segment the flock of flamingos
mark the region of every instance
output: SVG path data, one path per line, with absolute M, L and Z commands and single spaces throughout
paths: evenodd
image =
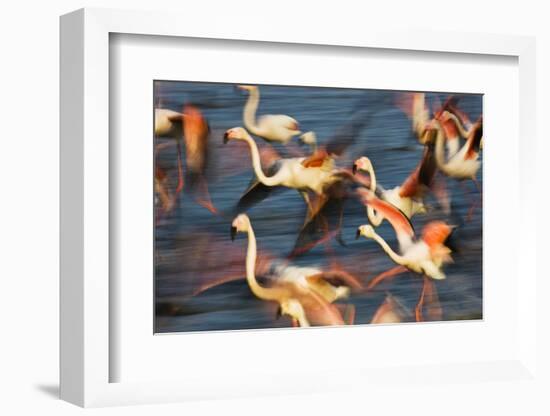
M 337 136 L 322 145 L 318 144 L 314 131 L 302 132 L 298 121 L 287 115 L 256 115 L 260 101 L 260 90 L 258 86 L 238 85 L 248 96 L 243 113 L 243 127 L 229 128 L 222 137 L 226 148 L 234 146 L 233 142 L 244 141 L 249 151 L 244 168 L 254 170 L 253 179 L 229 215 L 217 209 L 210 195 L 206 173 L 208 140 L 219 140 L 212 136 L 208 122 L 198 106 L 188 104 L 179 112 L 159 107 L 155 108 L 154 133 L 157 138 L 172 138 L 156 145 L 157 154 L 167 146 L 177 146 L 177 178 L 170 181 L 166 172 L 157 163 L 155 173 L 155 195 L 157 220 L 168 215 L 178 203 L 178 196 L 186 187 L 192 192 L 196 203 L 231 223 L 231 240 L 241 233 L 247 236 L 247 249 L 242 258 L 245 268 L 246 281 L 251 293 L 260 300 L 276 305 L 277 317 L 286 316 L 292 326 L 331 325 L 354 324 L 355 306 L 345 300 L 352 294 L 369 291 L 382 282 L 409 270 L 424 281 L 414 312 L 407 309 L 389 293 L 372 318 L 372 323 L 402 322 L 408 316 L 417 321 L 441 319 L 442 314 L 434 281 L 446 279 L 445 266 L 452 261 L 453 245 L 450 238 L 456 225 L 440 220 L 428 222 L 419 233 L 413 227 L 413 217 L 423 215 L 430 209 L 424 201 L 431 192 L 443 212 L 450 213 L 450 203 L 445 181 L 472 181 L 480 192 L 476 177 L 481 164 L 479 157 L 482 146 L 482 119 L 472 122 L 461 108 L 459 100 L 452 96 L 430 109 L 424 93 L 402 93 L 396 105 L 410 117 L 412 131 L 424 149 L 417 166 L 397 187 L 384 187 L 377 181 L 375 172 L 376 162 L 365 155 L 357 155 L 352 166 L 339 166 L 339 160 L 348 145 Z M 386 255 L 396 264 L 393 268 L 367 281 L 345 270 L 327 246 L 326 253 L 331 262 L 326 269 L 293 265 L 291 259 L 334 238 L 342 243 L 343 206 L 346 199 L 354 199 L 364 203 L 366 224 L 357 227 L 356 237 L 374 241 L 379 247 L 381 255 Z M 304 201 L 305 217 L 293 250 L 285 262 L 268 265 L 260 260 L 253 223 L 246 213 L 249 208 L 267 199 L 274 190 L 281 187 L 295 189 Z M 385 221 L 389 222 L 395 233 L 397 247 L 393 247 L 375 230 Z M 348 140 L 364 122 L 360 114 L 351 121 L 346 134 Z M 222 279 L 199 289 L 196 294 L 229 280 Z M 284 158 L 271 145 L 275 143 L 284 150 Z M 301 149 L 308 145 L 306 155 Z

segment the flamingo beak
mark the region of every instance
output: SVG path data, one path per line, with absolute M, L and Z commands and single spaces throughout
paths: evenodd
M 358 169 L 357 170 L 357 165 L 354 163 L 352 167 L 352 172 L 354 176 L 356 174 Z
M 230 237 L 231 235 L 231 241 L 234 241 L 235 239 L 235 237 L 237 233 L 237 228 L 235 226 L 231 226 Z
M 361 234 L 361 232 L 359 228 L 356 231 L 355 239 L 358 240 L 360 238 Z
M 276 314 L 275 319 L 278 320 L 282 315 L 282 311 L 281 306 L 278 306 L 277 311 L 276 309 Z
M 224 135 L 223 139 L 223 143 L 226 144 L 227 144 L 227 143 L 229 140 L 229 135 L 227 131 Z
M 234 91 L 237 93 L 244 95 L 247 91 L 247 90 L 244 86 L 240 85 L 235 85 L 234 87 Z

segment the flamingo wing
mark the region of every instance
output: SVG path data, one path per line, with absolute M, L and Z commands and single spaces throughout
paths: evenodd
M 305 310 L 307 318 L 313 323 L 324 325 L 345 325 L 342 315 L 336 306 L 330 303 L 321 296 L 312 290 L 308 290 L 306 293 L 297 295 L 298 299 L 303 306 Z
M 194 296 L 221 285 L 232 282 L 246 279 L 245 265 L 242 259 L 242 249 L 227 241 L 222 241 L 216 236 L 198 234 L 190 236 L 184 239 L 187 247 L 185 255 L 181 255 L 181 262 L 191 266 L 193 278 L 187 282 L 191 290 L 187 295 Z M 272 265 L 276 262 L 276 258 L 267 250 L 259 250 L 256 262 L 256 278 L 261 285 L 270 286 L 274 285 L 274 279 L 270 271 Z M 197 247 L 191 246 L 196 239 Z
M 207 147 L 210 130 L 207 120 L 202 113 L 197 107 L 188 104 L 183 107 L 183 118 L 184 139 L 186 147 L 186 161 L 190 172 L 197 174 L 204 174 L 207 165 L 208 147 Z
M 325 163 L 330 157 L 325 149 L 319 149 L 310 156 L 304 159 L 301 163 L 303 167 L 309 168 L 322 167 Z
M 441 113 L 444 111 L 448 111 L 453 112 L 454 109 L 457 109 L 457 105 L 459 100 L 459 98 L 453 95 L 451 95 L 447 97 L 447 98 L 438 110 L 437 113 Z
M 289 189 L 281 186 L 271 187 L 265 185 L 258 181 L 255 181 L 244 193 L 239 200 L 236 206 L 236 210 L 240 213 L 246 211 L 255 205 L 261 202 L 277 192 L 287 189 Z
M 323 280 L 334 285 L 339 286 L 347 286 L 353 289 L 357 289 L 358 290 L 363 288 L 363 286 L 359 279 L 352 274 L 347 272 L 343 270 L 331 270 L 308 276 L 306 278 L 308 281 L 313 280 L 311 281 Z
M 269 144 L 264 144 L 260 143 L 258 145 L 260 156 L 261 166 L 266 166 L 269 175 L 274 174 L 279 170 L 280 166 L 280 161 L 282 158 L 281 156 L 273 146 Z
M 396 298 L 390 294 L 388 294 L 385 299 L 381 306 L 377 309 L 371 321 L 372 324 L 399 323 L 402 322 L 408 322 L 413 320 L 412 313 Z
M 343 207 L 341 201 L 333 200 L 325 203 L 317 212 L 304 226 L 301 230 L 297 238 L 293 249 L 289 256 L 291 258 L 306 253 L 320 243 L 328 241 L 333 237 L 338 236 L 340 232 L 340 227 L 338 223 L 334 221 L 335 217 L 340 218 Z
M 465 158 L 467 159 L 471 159 L 475 158 L 478 153 L 479 153 L 481 140 L 483 136 L 483 129 L 482 120 L 481 118 L 473 125 L 468 138 L 466 146 L 468 146 Z
M 410 239 L 414 239 L 414 229 L 408 217 L 403 212 L 393 205 L 376 197 L 372 191 L 363 188 L 359 188 L 358 192 L 363 202 L 370 206 L 385 217 L 384 218 L 388 220 L 393 227 L 398 237 L 404 237 Z
M 259 127 L 266 125 L 277 125 L 285 128 L 289 130 L 293 130 L 298 131 L 299 129 L 299 125 L 298 121 L 291 117 L 286 115 L 278 114 L 272 115 L 274 114 L 270 114 L 261 116 L 257 119 L 257 123 Z
M 399 196 L 413 198 L 419 197 L 424 193 L 426 189 L 431 187 L 437 168 L 434 151 L 434 148 L 432 144 L 425 145 L 423 156 L 417 167 L 415 169 L 407 178 L 400 187 Z
M 422 232 L 422 239 L 429 247 L 432 254 L 436 254 L 441 256 L 447 260 L 451 251 L 449 247 L 445 246 L 452 233 L 453 228 L 444 222 L 436 220 L 425 225 Z
M 248 187 L 243 194 L 236 205 L 236 209 L 239 213 L 248 210 L 253 206 L 261 202 L 278 191 L 289 189 L 282 186 L 267 186 L 263 184 L 254 176 L 251 180 Z M 267 170 L 267 176 L 273 176 L 278 172 L 282 164 L 281 159 L 272 163 Z
M 413 128 L 416 132 L 417 136 L 420 138 L 423 133 L 425 126 L 429 123 L 430 117 L 430 113 L 426 103 L 425 93 L 415 93 L 413 97 L 413 119 L 412 117 L 413 124 Z
M 412 128 L 419 140 L 423 135 L 425 126 L 429 123 L 430 117 L 430 113 L 426 103 L 426 98 L 424 93 L 403 93 L 398 96 L 396 100 L 397 106 L 412 120 Z
M 310 250 L 318 244 L 329 240 L 335 236 L 341 245 L 345 245 L 342 239 L 341 232 L 345 202 L 348 196 L 348 181 L 340 180 L 326 187 L 324 195 L 319 201 L 314 213 L 306 224 L 302 228 L 299 234 L 294 247 L 289 257 L 293 257 L 304 253 Z
M 363 130 L 370 120 L 370 116 L 366 110 L 359 110 L 354 113 L 349 121 L 338 127 L 334 133 L 326 142 L 324 146 L 327 154 L 340 156 L 344 153 L 346 149 L 355 143 Z

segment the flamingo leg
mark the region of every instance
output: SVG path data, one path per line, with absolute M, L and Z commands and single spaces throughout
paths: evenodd
M 213 204 L 208 190 L 208 185 L 206 179 L 201 175 L 199 179 L 199 193 L 200 197 L 195 201 L 200 205 L 209 210 L 212 214 L 217 215 L 218 211 Z
M 394 277 L 399 274 L 406 272 L 408 269 L 405 267 L 400 265 L 392 268 L 378 275 L 370 281 L 366 288 L 367 290 L 371 290 L 372 289 L 383 281 Z
M 306 191 L 299 191 L 300 195 L 301 195 L 305 202 L 307 207 L 307 211 L 303 226 L 305 227 L 312 217 L 313 215 L 313 209 L 309 195 Z
M 473 215 L 474 212 L 477 207 L 478 203 L 478 201 L 473 199 L 470 195 L 470 193 L 464 183 L 464 182 L 460 181 L 459 183 L 465 195 L 465 198 L 468 200 L 469 204 L 469 208 L 465 219 L 467 222 L 471 222 Z
M 344 211 L 342 206 L 339 212 L 338 222 L 337 229 L 337 233 L 336 238 L 339 243 L 343 246 L 345 247 L 347 246 L 344 240 L 343 241 L 342 232 L 343 220 L 344 214 L 343 216 Z
M 173 199 L 166 188 L 165 184 L 161 183 L 160 182 L 156 188 L 159 197 L 163 211 L 168 213 L 169 211 L 170 213 L 173 208 L 174 203 Z
M 330 260 L 331 267 L 336 269 L 340 268 L 340 264 L 336 259 L 336 255 L 331 243 L 332 234 L 333 235 L 337 236 L 337 231 L 331 233 L 329 229 L 328 220 L 323 217 L 323 223 L 324 233 L 325 237 L 323 237 L 323 242 L 325 246 L 325 251 L 327 256 Z
M 450 200 L 445 181 L 440 177 L 435 179 L 432 186 L 432 190 L 440 206 L 446 214 L 450 214 Z
M 468 221 L 471 221 L 474 212 L 476 208 L 482 204 L 482 193 L 481 186 L 477 180 L 478 179 L 472 178 L 472 182 L 473 182 L 480 196 L 479 200 L 476 199 L 476 200 L 472 202 L 472 205 L 468 213 L 468 218 L 467 216 Z
M 183 168 L 182 163 L 182 152 L 180 140 L 178 138 L 177 143 L 177 158 L 178 178 L 178 182 L 176 190 L 175 195 L 177 195 L 183 190 L 184 184 Z
M 344 315 L 344 320 L 348 325 L 352 325 L 354 324 L 356 312 L 355 305 L 351 304 L 347 304 L 345 308 Z
M 428 279 L 425 295 L 426 313 L 428 320 L 433 321 L 438 321 L 442 319 L 442 308 L 439 300 L 435 283 L 430 279 Z
M 433 289 L 433 284 L 429 279 L 428 277 L 424 276 L 423 279 L 423 286 L 420 298 L 418 304 L 416 305 L 415 312 L 415 317 L 417 322 L 419 322 L 424 321 L 422 312 L 425 299 L 426 296 L 429 296 L 429 294 Z
M 174 145 L 174 143 L 172 142 L 167 142 L 163 143 L 160 143 L 155 146 L 155 156 L 161 151 Z
M 482 192 L 481 186 L 476 178 L 472 178 L 472 182 L 473 182 L 475 186 L 477 191 L 481 194 Z
M 343 317 L 343 320 L 346 325 L 352 325 L 354 324 L 356 312 L 355 305 L 351 304 L 344 304 L 346 305 L 338 304 L 334 304 L 338 311 Z

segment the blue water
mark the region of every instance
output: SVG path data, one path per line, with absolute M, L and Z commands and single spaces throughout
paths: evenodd
M 242 236 L 232 243 L 229 237 L 232 210 L 253 176 L 248 149 L 243 143 L 222 143 L 223 134 L 228 128 L 242 126 L 242 112 L 247 96 L 236 91 L 233 84 L 173 82 L 155 82 L 155 103 L 180 112 L 183 103 L 194 103 L 200 107 L 211 127 L 207 176 L 209 191 L 215 206 L 223 215 L 215 216 L 196 203 L 195 195 L 185 188 L 173 213 L 160 217 L 156 225 L 155 274 L 156 332 L 176 332 L 284 327 L 291 325 L 287 318 L 275 319 L 275 305 L 256 299 L 249 290 L 242 274 L 247 238 Z M 261 98 L 258 114 L 286 114 L 298 119 L 302 131 L 314 130 L 320 143 L 325 142 L 357 112 L 368 119 L 355 142 L 337 163 L 349 168 L 354 160 L 364 154 L 372 160 L 380 184 L 387 188 L 400 185 L 416 166 L 422 155 L 423 148 L 414 137 L 409 119 L 395 104 L 397 92 L 388 91 L 297 87 L 260 86 Z M 437 201 L 431 195 L 426 200 L 432 207 L 428 214 L 413 216 L 412 223 L 418 233 L 429 220 L 440 219 L 460 225 L 456 232 L 460 250 L 453 254 L 454 262 L 445 267 L 447 279 L 436 282 L 444 320 L 482 318 L 482 221 L 481 196 L 471 181 L 459 182 L 445 178 L 454 209 L 451 218 L 438 209 Z M 305 215 L 303 200 L 294 190 L 274 194 L 248 211 L 257 237 L 259 251 L 283 258 L 292 250 Z M 343 225 L 344 247 L 334 241 L 330 244 L 339 263 L 365 281 L 395 265 L 375 242 L 363 239 L 355 240 L 355 232 L 359 225 L 368 223 L 363 205 L 352 201 L 347 203 Z M 379 285 L 373 292 L 350 296 L 349 302 L 356 306 L 356 324 L 367 324 L 388 292 L 412 310 L 416 304 L 422 288 L 422 279 L 412 273 L 407 273 Z M 460 98 L 459 105 L 474 121 L 482 112 L 482 95 L 454 94 Z M 321 245 L 293 261 L 299 265 L 324 267 L 328 264 L 325 247 Z M 177 177 L 175 147 L 170 147 L 159 153 L 157 161 L 167 172 L 173 187 Z M 197 296 L 191 296 L 200 285 L 238 273 L 242 279 L 210 289 Z M 385 221 L 377 230 L 393 247 L 397 247 L 393 228 Z M 429 102 L 446 100 L 447 93 L 428 93 Z M 465 219 L 474 200 L 478 204 L 471 219 Z M 281 146 L 275 146 L 282 155 L 286 150 Z M 482 168 L 477 179 L 482 186 Z

